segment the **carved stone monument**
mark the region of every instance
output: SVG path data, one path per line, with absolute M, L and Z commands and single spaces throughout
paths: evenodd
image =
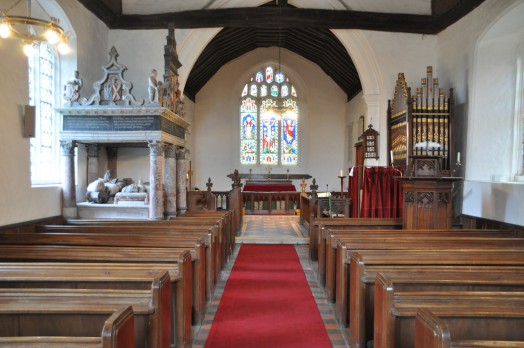
M 161 88 L 150 90 L 149 101 L 153 98 L 154 102 L 144 105 L 144 98 L 135 98 L 131 93 L 132 83 L 125 80 L 124 72 L 128 69 L 117 61 L 118 53 L 114 46 L 109 52 L 110 61 L 102 67 L 103 77 L 93 84 L 94 92 L 89 98 L 79 98 L 80 83 L 72 80 L 65 86 L 66 106 L 57 110 L 62 116 L 62 125 L 60 136 L 64 151 L 64 212 L 65 217 L 76 217 L 76 200 L 74 194 L 75 181 L 74 172 L 74 151 L 70 150 L 78 143 L 86 144 L 90 153 L 88 165 L 97 168 L 88 168 L 87 172 L 94 176 L 98 169 L 98 152 L 100 147 L 105 147 L 108 153 L 107 162 L 108 168 L 116 175 L 116 168 L 118 161 L 116 148 L 128 146 L 150 148 L 150 157 L 149 198 L 143 206 L 147 210 L 144 216 L 123 215 L 122 210 L 118 211 L 120 205 L 114 205 L 114 211 L 107 215 L 110 207 L 105 207 L 104 211 L 86 217 L 89 218 L 138 218 L 161 219 L 185 207 L 185 200 L 181 197 L 177 207 L 176 197 L 179 193 L 173 191 L 182 189 L 185 198 L 186 175 L 179 175 L 178 171 L 186 169 L 179 162 L 175 162 L 174 147 L 185 152 L 186 134 L 189 124 L 171 110 L 163 107 L 163 98 L 158 99 Z M 154 86 L 156 77 L 153 71 L 148 87 Z

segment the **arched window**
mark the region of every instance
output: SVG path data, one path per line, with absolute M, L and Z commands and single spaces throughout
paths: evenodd
M 282 72 L 275 70 L 272 66 L 268 66 L 263 70 L 257 71 L 244 86 L 241 96 L 240 107 L 240 163 L 247 165 L 298 165 L 299 145 L 298 132 L 299 118 L 298 97 L 294 86 Z
M 36 45 L 33 55 L 28 58 L 29 74 L 29 89 L 30 105 L 35 106 L 35 137 L 31 139 L 30 144 L 31 154 L 31 178 L 32 184 L 38 185 L 45 184 L 56 184 L 60 182 L 60 176 L 59 163 L 60 163 L 58 138 L 59 127 L 58 122 L 59 118 L 55 111 L 57 83 L 56 73 L 57 61 L 58 57 L 54 47 L 46 42 L 42 42 Z

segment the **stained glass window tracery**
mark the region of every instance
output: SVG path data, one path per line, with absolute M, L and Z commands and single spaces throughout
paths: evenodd
M 298 98 L 296 90 L 285 74 L 280 71 L 276 71 L 272 66 L 268 66 L 254 74 L 242 90 L 240 106 L 240 163 L 247 165 L 298 165 L 299 152 L 299 127 L 299 115 Z

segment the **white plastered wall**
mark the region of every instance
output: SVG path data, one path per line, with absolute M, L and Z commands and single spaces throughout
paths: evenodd
M 524 0 L 504 1 L 488 0 L 460 21 L 439 34 L 438 61 L 441 73 L 441 79 L 455 88 L 456 115 L 457 123 L 462 124 L 463 134 L 457 134 L 458 149 L 462 151 L 463 164 L 466 168 L 463 192 L 463 214 L 520 225 L 524 225 L 524 184 L 512 182 L 496 182 L 502 180 L 511 180 L 512 170 L 515 94 L 516 78 L 516 59 L 517 47 L 522 38 L 524 25 L 522 19 Z
M 23 138 L 23 115 L 21 106 L 28 104 L 28 65 L 19 40 L 7 39 L 0 42 L 0 73 L 2 77 L 0 84 L 0 226 L 25 221 L 61 215 L 61 186 L 31 186 L 30 175 L 29 138 Z M 50 0 L 46 0 L 41 3 L 52 5 L 47 9 L 51 15 L 59 17 L 65 30 L 73 31 L 70 44 L 73 50 L 70 56 L 62 57 L 59 65 L 60 75 L 59 84 L 63 85 L 68 77 L 72 76 L 74 70 L 79 70 L 83 77 L 92 76 L 98 73 L 101 64 L 97 57 L 106 50 L 108 30 L 106 26 L 77 1 L 60 0 L 54 3 Z M 93 82 L 86 79 L 84 83 L 89 84 Z M 68 15 L 66 21 L 62 14 Z M 61 97 L 58 106 L 62 102 Z

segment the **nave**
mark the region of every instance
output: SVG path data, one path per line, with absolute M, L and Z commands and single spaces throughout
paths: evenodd
M 348 347 L 333 313 L 333 306 L 328 303 L 324 289 L 318 285 L 317 261 L 312 261 L 309 255 L 309 250 L 306 239 L 307 233 L 306 229 L 300 225 L 297 216 L 274 216 L 246 215 L 243 219 L 243 223 L 240 235 L 237 239 L 237 246 L 228 263 L 222 271 L 220 280 L 215 289 L 215 293 L 204 318 L 202 325 L 197 329 L 193 346 L 195 348 L 204 348 L 225 287 L 241 246 L 245 243 L 262 244 L 295 244 L 295 248 L 311 291 L 321 316 L 333 348 L 344 348 Z

